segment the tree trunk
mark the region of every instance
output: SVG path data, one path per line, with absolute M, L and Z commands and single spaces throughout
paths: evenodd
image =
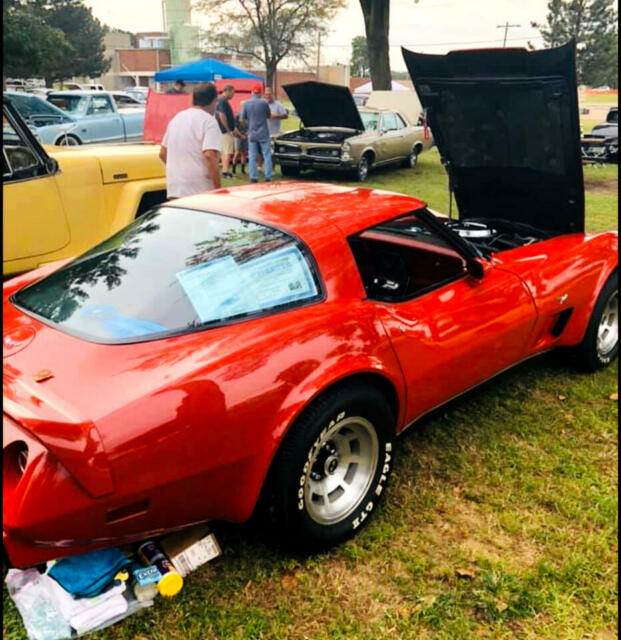
M 265 88 L 271 88 L 274 93 L 276 90 L 274 84 L 276 77 L 277 63 L 273 61 L 268 61 L 266 64 L 266 79 Z
M 391 75 L 389 57 L 389 43 L 388 39 L 389 29 L 389 10 L 390 4 L 389 0 L 360 0 L 364 18 L 369 57 L 370 72 L 373 90 L 391 90 Z

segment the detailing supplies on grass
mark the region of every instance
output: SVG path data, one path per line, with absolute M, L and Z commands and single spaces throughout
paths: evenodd
M 52 593 L 63 616 L 79 634 L 85 633 L 126 612 L 128 608 L 128 603 L 123 594 L 126 588 L 125 583 L 119 581 L 97 596 L 89 598 L 74 599 L 59 583 L 52 579 L 47 574 L 41 578 L 48 581 L 48 587 Z
M 137 553 L 143 564 L 156 566 L 162 576 L 158 583 L 158 590 L 160 595 L 170 597 L 176 595 L 181 589 L 183 585 L 183 579 L 179 573 L 154 541 L 150 540 L 141 544 L 138 548 Z
M 71 628 L 69 623 L 62 615 L 56 605 L 52 595 L 38 570 L 34 568 L 23 571 L 10 568 L 5 579 L 8 592 L 15 604 L 22 618 L 29 640 L 59 640 L 71 637 Z
M 200 524 L 166 536 L 160 543 L 163 550 L 183 578 L 200 566 L 219 556 L 221 551 L 214 535 L 209 533 L 208 525 Z
M 58 582 L 63 588 L 76 598 L 92 597 L 101 593 L 112 580 L 119 570 L 129 563 L 129 559 L 117 548 L 110 548 L 58 559 L 48 571 L 48 575 Z

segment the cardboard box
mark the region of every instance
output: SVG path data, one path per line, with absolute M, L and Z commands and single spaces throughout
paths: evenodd
M 200 566 L 219 556 L 221 551 L 214 534 L 210 533 L 207 525 L 197 525 L 165 537 L 161 542 L 162 549 L 183 578 Z

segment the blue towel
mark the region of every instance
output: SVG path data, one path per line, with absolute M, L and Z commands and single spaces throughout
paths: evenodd
M 109 548 L 84 554 L 63 558 L 57 561 L 48 571 L 48 575 L 54 579 L 68 592 L 77 598 L 86 598 L 93 597 L 101 593 L 119 571 L 123 567 L 131 562 L 118 548 Z

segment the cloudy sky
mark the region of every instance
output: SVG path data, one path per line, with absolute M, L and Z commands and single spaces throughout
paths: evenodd
M 541 21 L 545 20 L 547 0 L 417 0 L 391 0 L 391 25 L 390 29 L 391 65 L 394 70 L 405 70 L 399 49 L 403 45 L 414 50 L 431 53 L 444 53 L 452 49 L 502 46 L 504 28 L 497 28 L 507 22 L 512 25 L 520 25 L 509 28 L 507 44 L 513 46 L 525 46 L 529 40 L 537 47 L 542 43 L 537 30 L 531 27 L 531 21 Z M 107 25 L 134 32 L 163 30 L 161 0 L 85 0 L 85 4 L 92 7 L 94 15 Z M 335 18 L 330 26 L 330 36 L 322 42 L 321 57 L 323 63 L 348 62 L 350 57 L 350 44 L 353 37 L 364 34 L 364 25 L 359 0 L 349 0 L 349 6 Z M 199 25 L 204 21 L 198 13 L 193 12 L 192 22 Z

